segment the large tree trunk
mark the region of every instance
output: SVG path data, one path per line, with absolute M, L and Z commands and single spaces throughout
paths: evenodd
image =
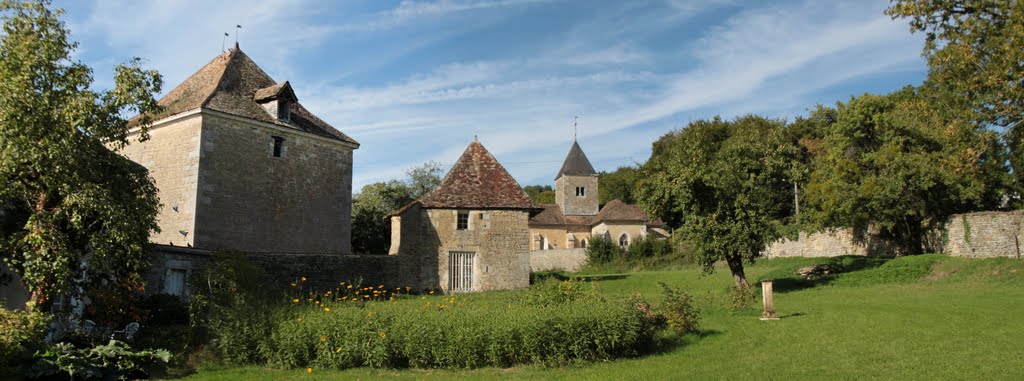
M 738 255 L 735 255 L 726 257 L 726 260 L 734 280 L 736 287 L 740 289 L 747 289 L 750 287 L 745 277 L 745 274 L 743 266 L 742 257 Z

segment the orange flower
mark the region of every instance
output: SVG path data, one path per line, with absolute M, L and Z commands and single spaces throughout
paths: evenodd
M 320 339 L 321 342 L 325 342 L 326 341 L 326 337 L 324 336 L 323 335 Z
M 385 338 L 386 337 L 386 333 L 382 331 L 382 333 L 381 331 L 379 335 L 381 338 Z

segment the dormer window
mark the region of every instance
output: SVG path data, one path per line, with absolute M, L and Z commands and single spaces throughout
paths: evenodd
M 257 90 L 252 98 L 262 106 L 267 113 L 277 121 L 286 122 L 290 122 L 291 118 L 291 106 L 298 101 L 288 81 L 285 81 L 268 87 Z

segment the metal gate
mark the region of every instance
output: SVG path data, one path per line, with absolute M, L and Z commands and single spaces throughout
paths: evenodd
M 455 292 L 472 291 L 473 287 L 473 281 L 474 259 L 475 253 L 471 252 L 451 252 L 449 260 L 449 292 Z

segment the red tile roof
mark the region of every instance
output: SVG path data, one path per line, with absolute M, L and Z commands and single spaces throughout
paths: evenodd
M 648 222 L 646 214 L 639 206 L 631 204 L 626 204 L 617 199 L 609 202 L 604 206 L 594 218 L 594 222 L 597 223 L 604 221 L 635 221 Z
M 518 183 L 494 157 L 478 142 L 473 141 L 438 186 L 428 194 L 417 200 L 424 208 L 506 209 L 541 210 L 541 206 L 534 203 Z
M 356 141 L 314 115 L 297 102 L 291 103 L 291 117 L 289 121 L 281 121 L 266 112 L 257 100 L 275 96 L 283 90 L 289 92 L 288 96 L 295 97 L 288 82 L 277 83 L 252 61 L 248 56 L 236 47 L 229 51 L 216 57 L 171 91 L 158 102 L 164 108 L 159 114 L 150 115 L 152 121 L 200 108 L 218 111 L 273 124 L 357 145 Z M 136 116 L 129 121 L 129 125 L 137 125 L 140 121 L 140 117 Z

